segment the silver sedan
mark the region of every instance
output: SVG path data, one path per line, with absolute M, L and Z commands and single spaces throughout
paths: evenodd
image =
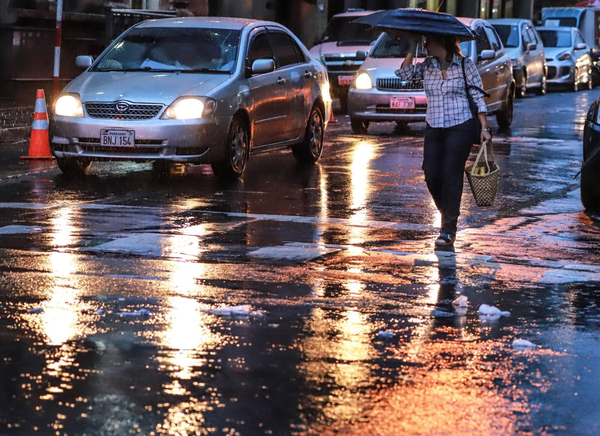
M 323 137 L 331 112 L 328 77 L 325 68 L 287 28 L 276 23 L 249 19 L 204 17 L 145 21 L 131 28 L 113 42 L 95 61 L 90 56 L 79 56 L 76 62 L 87 70 L 66 86 L 54 105 L 54 124 L 51 148 L 61 170 L 66 174 L 77 175 L 85 174 L 94 160 L 133 161 L 152 161 L 158 171 L 164 172 L 174 163 L 211 164 L 214 174 L 224 178 L 241 177 L 251 154 L 289 147 L 299 162 L 314 163 L 320 158 L 323 147 Z

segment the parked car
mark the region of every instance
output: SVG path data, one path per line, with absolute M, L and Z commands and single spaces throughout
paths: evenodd
M 581 201 L 586 210 L 596 214 L 600 214 L 600 178 L 597 177 L 600 172 L 600 97 L 590 107 L 584 128 L 583 143 L 583 163 L 581 173 L 580 185 L 581 191 Z
M 350 9 L 346 12 L 334 15 L 327 25 L 326 29 L 321 37 L 310 50 L 311 54 L 322 61 L 328 71 L 331 88 L 332 96 L 340 100 L 340 105 L 346 110 L 348 89 L 357 71 L 365 58 L 357 57 L 356 53 L 361 50 L 369 51 L 381 33 L 370 26 L 352 22 L 360 17 L 372 14 L 377 11 L 367 11 L 360 9 Z
M 133 161 L 153 161 L 156 169 L 162 173 L 175 163 L 210 164 L 218 177 L 233 178 L 242 176 L 250 155 L 264 151 L 291 147 L 294 157 L 301 162 L 315 162 L 321 157 L 324 132 L 332 110 L 326 69 L 288 29 L 278 23 L 238 18 L 199 17 L 152 20 L 135 25 L 120 36 L 95 61 L 89 56 L 79 56 L 76 63 L 88 69 L 67 85 L 55 103 L 53 135 L 51 149 L 61 170 L 68 174 L 84 174 L 94 160 Z
M 406 55 L 406 45 L 400 37 L 385 33 L 379 38 L 360 69 L 349 91 L 348 105 L 353 133 L 366 134 L 370 121 L 393 121 L 402 127 L 408 122 L 425 120 L 426 115 L 427 101 L 422 82 L 406 82 L 395 75 L 395 70 L 400 67 Z M 489 115 L 495 114 L 499 125 L 505 129 L 512 124 L 515 87 L 510 57 L 506 53 L 496 32 L 488 22 L 482 19 L 458 18 L 466 25 L 471 27 L 477 35 L 477 40 L 461 42 L 462 53 L 473 60 L 481 76 L 484 89 L 491 95 L 485 99 Z
M 512 60 L 517 96 L 522 97 L 530 90 L 534 90 L 537 95 L 545 95 L 547 88 L 545 50 L 541 39 L 530 20 L 518 18 L 505 18 L 488 20 L 498 34 L 508 55 Z
M 537 30 L 542 39 L 545 48 L 548 71 L 548 75 L 547 80 L 549 85 L 566 86 L 575 92 L 579 90 L 582 84 L 585 88 L 592 89 L 593 85 L 592 78 L 592 61 L 589 47 L 584 41 L 580 31 L 576 28 L 558 27 L 538 27 Z

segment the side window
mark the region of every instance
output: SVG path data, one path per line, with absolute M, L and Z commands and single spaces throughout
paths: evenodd
M 248 54 L 248 67 L 251 67 L 254 61 L 258 59 L 273 59 L 273 55 L 266 31 L 257 35 L 251 42 Z
M 476 43 L 477 47 L 477 54 L 479 55 L 483 50 L 487 50 L 491 49 L 491 47 L 484 29 L 483 26 L 477 26 L 475 30 L 477 37 Z
M 534 30 L 530 27 L 528 27 L 527 30 L 528 33 L 531 41 L 531 43 L 538 45 L 539 45 L 539 41 Z
M 502 46 L 498 37 L 494 29 L 486 26 L 485 31 L 488 37 L 491 48 L 493 50 L 496 52 L 502 48 Z
M 531 40 L 531 36 L 528 32 L 528 28 L 525 28 L 522 33 L 522 40 L 523 50 L 526 50 L 528 44 L 533 43 Z
M 576 33 L 575 45 L 576 44 L 585 43 L 581 34 L 578 30 Z
M 274 59 L 277 67 L 280 68 L 289 65 L 304 63 L 306 60 L 301 50 L 293 39 L 288 35 L 282 32 L 272 32 L 268 34 L 270 43 L 273 48 Z

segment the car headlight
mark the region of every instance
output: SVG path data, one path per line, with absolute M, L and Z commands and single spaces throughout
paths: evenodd
M 560 61 L 563 61 L 571 59 L 571 54 L 569 52 L 565 52 L 561 54 L 556 58 Z
M 59 97 L 56 102 L 54 106 L 54 111 L 55 115 L 59 116 L 76 117 L 83 117 L 83 110 L 79 95 L 73 94 L 66 94 Z
M 372 81 L 369 74 L 365 72 L 360 72 L 362 73 L 359 73 L 355 80 L 355 81 L 354 85 L 356 89 L 361 90 L 368 90 L 372 88 Z
M 201 99 L 193 97 L 184 97 L 178 99 L 169 106 L 162 117 L 164 119 L 176 119 L 180 120 L 193 119 L 198 119 L 211 114 L 215 111 L 216 103 L 213 99 Z

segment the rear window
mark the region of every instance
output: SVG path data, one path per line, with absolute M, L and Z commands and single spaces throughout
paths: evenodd
M 553 18 L 548 18 L 544 20 L 544 26 L 569 27 L 578 27 L 577 22 L 577 17 L 551 17 Z
M 347 17 L 334 17 L 328 24 L 320 42 L 337 42 L 337 46 L 360 45 L 372 45 L 382 31 L 374 30 L 371 26 L 351 22 L 359 18 L 358 16 L 349 16 Z
M 571 31 L 545 30 L 541 30 L 537 29 L 539 34 L 545 47 L 569 47 L 572 45 L 571 38 Z
M 227 72 L 233 71 L 237 57 L 240 35 L 241 31 L 228 29 L 178 28 L 134 28 L 115 43 L 99 60 L 93 71 L 138 71 Z
M 500 38 L 504 46 L 508 48 L 512 48 L 519 47 L 520 36 L 518 26 L 514 25 L 506 25 L 494 24 L 493 26 Z

